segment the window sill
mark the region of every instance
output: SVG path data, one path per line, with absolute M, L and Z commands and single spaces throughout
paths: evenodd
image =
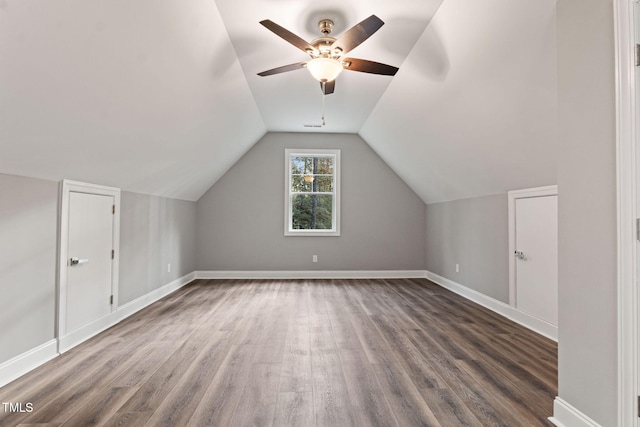
M 320 231 L 302 230 L 300 231 L 285 231 L 284 236 L 287 237 L 294 236 L 307 237 L 311 236 L 318 237 L 335 237 L 340 236 L 340 231 Z

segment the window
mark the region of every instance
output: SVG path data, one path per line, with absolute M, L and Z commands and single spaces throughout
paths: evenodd
M 300 150 L 286 149 L 285 154 L 286 173 L 285 208 L 285 236 L 309 236 L 313 235 L 340 236 L 339 207 L 339 184 L 340 150 Z

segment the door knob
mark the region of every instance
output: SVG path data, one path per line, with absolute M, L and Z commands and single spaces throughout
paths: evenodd
M 516 258 L 523 260 L 526 260 L 526 257 L 525 257 L 523 252 L 521 251 L 517 251 L 517 249 L 514 253 Z
M 74 257 L 70 258 L 70 264 L 71 266 L 83 264 L 88 262 L 90 260 L 86 259 L 80 259 L 77 257 Z

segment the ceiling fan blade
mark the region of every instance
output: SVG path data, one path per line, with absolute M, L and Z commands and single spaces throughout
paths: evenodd
M 335 80 L 327 82 L 320 82 L 321 90 L 323 91 L 324 95 L 328 95 L 334 93 L 335 87 Z
M 264 20 L 259 22 L 265 27 L 283 39 L 306 53 L 315 52 L 316 49 L 306 41 L 293 33 L 270 20 Z
M 359 45 L 376 32 L 384 23 L 381 19 L 374 15 L 371 16 L 357 24 L 348 30 L 331 45 L 332 50 L 339 49 L 341 50 L 343 55 Z
M 275 68 L 265 71 L 258 73 L 259 76 L 268 76 L 278 74 L 303 68 L 306 66 L 306 62 L 299 62 L 297 63 L 291 64 Z
M 354 58 L 343 58 L 342 61 L 344 65 L 344 69 L 354 71 L 369 73 L 373 74 L 386 75 L 392 76 L 396 74 L 399 68 L 385 64 L 367 60 Z

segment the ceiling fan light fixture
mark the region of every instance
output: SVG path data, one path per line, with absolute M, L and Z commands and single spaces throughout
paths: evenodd
M 359 46 L 381 28 L 384 22 L 374 14 L 354 26 L 337 38 L 330 36 L 334 23 L 329 19 L 324 19 L 319 22 L 319 28 L 322 36 L 308 42 L 290 31 L 272 21 L 267 19 L 260 21 L 260 24 L 293 46 L 307 53 L 312 59 L 303 62 L 299 62 L 278 67 L 258 73 L 262 77 L 293 71 L 302 68 L 308 68 L 313 78 L 319 81 L 323 95 L 328 95 L 334 93 L 335 87 L 335 80 L 343 69 L 357 72 L 390 76 L 395 75 L 399 68 L 373 61 L 342 56 Z
M 307 67 L 313 77 L 320 82 L 329 82 L 334 80 L 340 73 L 343 69 L 341 62 L 335 59 L 329 58 L 315 58 L 307 63 Z

